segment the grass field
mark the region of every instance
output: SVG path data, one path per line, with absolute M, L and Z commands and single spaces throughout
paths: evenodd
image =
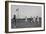
M 36 27 L 41 27 L 41 18 L 40 20 L 37 24 L 37 22 L 31 22 L 29 18 L 26 22 L 25 19 L 16 19 L 16 22 L 13 18 L 11 21 L 11 27 L 14 28 L 29 28 L 33 27 L 31 28 Z

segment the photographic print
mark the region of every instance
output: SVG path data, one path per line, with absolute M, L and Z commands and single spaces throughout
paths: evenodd
M 44 3 L 40 3 L 30 2 L 25 2 L 13 1 L 7 1 L 6 4 L 7 2 L 6 8 L 8 9 L 4 9 L 8 12 L 6 15 L 7 16 L 8 14 L 8 18 L 5 19 L 8 19 L 7 24 L 6 22 L 7 26 L 5 25 L 6 26 L 8 31 L 6 32 L 21 32 L 32 31 L 30 32 L 35 31 L 44 31 L 45 30 L 44 26 L 45 28 L 44 24 L 45 26 L 44 20 L 45 22 L 44 18 L 45 20 L 45 13 L 44 15 L 45 9 L 45 4 Z

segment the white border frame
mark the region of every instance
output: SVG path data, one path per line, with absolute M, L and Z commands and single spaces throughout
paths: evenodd
M 10 1 L 9 5 L 8 9 L 9 7 L 9 23 L 8 27 L 9 25 L 8 29 L 9 27 L 8 31 L 11 32 L 16 31 L 14 32 L 19 31 L 27 31 L 32 30 L 30 31 L 35 30 L 43 30 L 44 28 L 44 5 L 40 4 L 29 4 L 17 3 L 11 3 Z M 15 29 L 11 29 L 11 5 L 23 5 L 34 6 L 41 6 L 42 8 L 42 22 L 41 27 L 33 28 L 23 28 Z

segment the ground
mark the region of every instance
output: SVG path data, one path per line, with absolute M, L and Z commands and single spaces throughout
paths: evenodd
M 16 19 L 16 22 L 13 18 L 11 21 L 13 21 L 11 23 L 11 27 L 14 28 L 26 28 L 37 27 L 41 27 L 41 19 L 39 23 L 36 22 L 34 23 L 31 22 L 30 19 L 26 21 L 24 20 L 26 19 Z

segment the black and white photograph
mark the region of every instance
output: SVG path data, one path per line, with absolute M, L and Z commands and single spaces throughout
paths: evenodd
M 32 6 L 20 5 L 11 5 L 11 28 L 27 28 L 32 27 L 30 28 L 35 27 L 41 27 L 41 21 L 42 23 L 41 19 L 43 19 L 41 17 L 42 13 L 41 9 L 42 11 L 41 6 Z
M 44 30 L 44 3 L 37 3 L 29 2 L 31 3 L 25 2 L 9 2 L 8 9 L 9 13 L 8 16 L 9 14 L 8 19 L 9 24 L 8 22 L 8 28 L 9 30 L 7 31 L 11 32 L 22 31 L 31 31 L 40 30 Z

